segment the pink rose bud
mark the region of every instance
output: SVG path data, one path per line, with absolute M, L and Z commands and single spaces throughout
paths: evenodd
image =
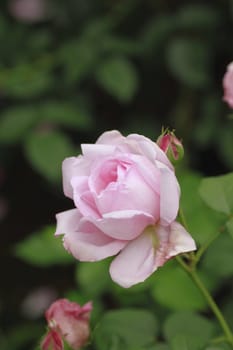
M 42 343 L 42 350 L 60 350 L 64 350 L 62 339 L 74 350 L 80 349 L 87 341 L 89 337 L 90 333 L 89 323 L 90 313 L 92 309 L 92 303 L 90 302 L 87 303 L 82 307 L 78 304 L 74 302 L 71 302 L 66 299 L 59 299 L 52 304 L 45 314 L 50 330 Z
M 167 261 L 178 254 L 195 250 L 195 243 L 189 233 L 176 220 L 179 208 L 180 189 L 173 166 L 166 155 L 156 143 L 142 135 L 132 134 L 125 137 L 115 130 L 103 133 L 94 144 L 82 144 L 82 154 L 77 157 L 69 157 L 63 161 L 63 187 L 65 195 L 73 200 L 75 208 L 58 214 L 56 235 L 64 234 L 63 242 L 66 249 L 76 258 L 81 261 L 98 261 L 111 256 L 116 256 L 112 261 L 110 267 L 110 275 L 115 282 L 126 288 L 143 281 Z
M 233 62 L 227 66 L 227 70 L 223 78 L 223 85 L 224 93 L 223 100 L 228 104 L 230 108 L 233 108 Z
M 164 151 L 169 159 L 173 164 L 179 161 L 183 158 L 184 154 L 184 149 L 182 144 L 180 140 L 178 140 L 173 131 L 165 130 L 162 134 L 157 140 L 157 143 L 160 148 Z

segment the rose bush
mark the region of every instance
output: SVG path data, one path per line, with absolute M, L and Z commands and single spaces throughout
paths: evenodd
M 92 304 L 93 303 L 89 302 L 82 306 L 74 302 L 70 302 L 69 300 L 65 299 L 59 299 L 53 303 L 46 312 L 45 315 L 50 330 L 49 331 L 43 340 L 41 345 L 41 349 L 44 350 L 54 349 L 55 350 L 64 350 L 63 339 L 67 342 L 72 349 L 77 350 L 81 348 L 87 341 L 89 337 L 90 333 L 89 323 L 90 313 L 92 309 Z
M 233 62 L 227 66 L 227 70 L 223 78 L 223 83 L 224 93 L 223 100 L 228 104 L 230 108 L 233 108 Z
M 180 189 L 172 165 L 165 154 L 156 143 L 145 137 L 137 134 L 132 134 L 124 137 L 117 131 L 111 131 L 103 133 L 95 144 L 85 144 L 81 145 L 83 155 L 68 158 L 63 161 L 63 186 L 65 195 L 74 200 L 76 208 L 57 214 L 57 226 L 56 235 L 64 234 L 64 247 L 76 258 L 82 261 L 97 261 L 117 254 L 110 267 L 110 273 L 113 280 L 125 288 L 143 281 L 170 258 L 180 253 L 196 250 L 195 244 L 188 232 L 175 220 L 178 213 L 179 205 Z

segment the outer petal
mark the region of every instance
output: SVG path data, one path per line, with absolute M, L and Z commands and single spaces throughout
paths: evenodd
M 128 244 L 113 261 L 110 267 L 110 273 L 113 280 L 117 283 L 126 288 L 143 281 L 148 277 L 168 260 L 172 257 L 182 253 L 192 251 L 196 249 L 195 242 L 183 226 L 176 222 L 174 222 L 169 226 L 151 226 L 145 229 L 142 235 L 130 242 Z
M 64 236 L 64 245 L 67 250 L 76 258 L 81 261 L 98 261 L 110 256 L 117 254 L 127 243 L 127 241 L 122 241 L 113 239 L 107 236 L 91 223 L 83 221 L 80 226 L 78 232 L 72 232 Z
M 136 134 L 131 134 L 126 137 L 126 138 L 128 142 L 132 143 L 132 147 L 136 142 L 137 148 L 137 154 L 141 154 L 151 160 L 153 164 L 157 160 L 168 166 L 172 171 L 173 167 L 166 155 L 157 144 L 157 143 L 142 135 Z
M 69 210 L 56 214 L 57 224 L 55 235 L 68 234 L 66 233 L 75 232 L 78 228 L 79 224 L 82 217 L 80 213 L 77 209 L 72 209 L 70 210 Z
M 113 131 L 109 131 L 105 132 L 97 139 L 96 144 L 104 144 L 117 145 L 125 141 L 125 138 L 119 131 L 115 130 L 111 130 Z
M 162 225 L 168 225 L 172 223 L 175 219 L 178 213 L 179 206 L 180 188 L 177 180 L 174 173 L 169 169 L 166 167 L 161 167 L 160 169 L 161 173 L 160 184 L 160 221 Z
M 181 253 L 189 252 L 195 250 L 196 246 L 194 241 L 190 235 L 185 229 L 182 225 L 177 222 L 173 222 L 170 226 L 158 226 L 156 232 L 156 237 L 159 242 L 159 246 L 156 250 L 155 263 L 157 267 L 162 266 L 166 261 L 175 256 Z
M 95 144 L 83 144 L 81 145 L 82 151 L 84 156 L 87 157 L 93 161 L 94 160 L 99 157 L 104 157 L 109 156 L 113 154 L 116 148 L 117 147 L 113 145 Z
M 124 240 L 131 240 L 140 235 L 147 226 L 155 223 L 152 215 L 135 210 L 124 210 L 120 211 L 116 211 L 104 214 L 102 219 L 95 220 L 89 217 L 87 220 L 91 222 L 103 232 L 108 236 L 115 239 Z
M 113 280 L 120 285 L 125 288 L 131 287 L 133 285 L 143 281 L 148 277 L 156 270 L 154 249 L 151 234 L 144 233 L 128 244 L 116 258 L 112 261 L 110 268 L 110 274 Z
M 169 258 L 178 255 L 178 254 L 192 251 L 196 250 L 196 246 L 195 242 L 191 236 L 185 229 L 181 224 L 175 221 L 170 225 L 169 240 L 169 248 L 167 254 L 167 258 Z M 161 236 L 159 232 L 157 233 Z
M 84 176 L 89 174 L 89 162 L 86 161 L 83 156 L 80 156 L 76 157 L 70 157 L 65 159 L 62 164 L 63 182 L 63 188 L 64 194 L 68 197 L 72 199 L 73 197 L 73 190 L 71 185 L 71 181 L 72 177 L 77 176 Z

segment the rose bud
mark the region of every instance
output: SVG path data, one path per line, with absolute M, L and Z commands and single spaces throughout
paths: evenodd
M 110 267 L 110 275 L 115 282 L 126 288 L 143 281 L 167 261 L 178 254 L 195 250 L 196 246 L 194 240 L 181 224 L 175 221 L 179 210 L 180 187 L 175 174 L 174 168 L 167 156 L 156 143 L 142 135 L 132 134 L 125 137 L 115 130 L 103 133 L 94 144 L 82 144 L 82 155 L 66 158 L 63 162 L 63 187 L 65 195 L 73 200 L 75 208 L 57 214 L 57 224 L 56 235 L 64 235 L 63 240 L 65 248 L 76 258 L 81 261 L 99 261 L 111 256 L 116 256 L 112 261 Z
M 182 144 L 180 140 L 175 136 L 174 132 L 165 130 L 167 131 L 163 132 L 161 136 L 157 139 L 157 143 L 160 148 L 164 151 L 169 159 L 173 164 L 179 161 L 183 158 L 184 154 L 184 149 Z
M 46 350 L 51 348 L 51 350 L 63 350 L 63 344 L 61 348 L 61 338 L 65 342 L 70 346 L 72 350 L 77 350 L 81 348 L 86 343 L 88 339 L 90 334 L 90 330 L 89 323 L 90 313 L 92 309 L 92 304 L 93 303 L 89 302 L 82 306 L 74 302 L 71 302 L 66 299 L 59 299 L 52 304 L 46 312 L 45 316 L 49 326 L 50 330 L 42 344 L 43 345 L 42 350 Z M 55 347 L 50 347 L 53 345 Z
M 227 66 L 227 70 L 223 78 L 223 85 L 224 93 L 223 100 L 228 104 L 230 108 L 233 108 L 233 62 Z

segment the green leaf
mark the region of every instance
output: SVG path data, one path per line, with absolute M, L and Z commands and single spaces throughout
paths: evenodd
M 151 348 L 147 349 L 150 350 L 170 350 L 170 349 L 168 345 L 164 343 L 159 343 L 157 344 Z
M 100 323 L 96 329 L 94 336 L 95 343 L 98 350 L 107 350 L 111 349 L 118 350 L 144 347 L 152 345 L 155 340 L 156 335 L 157 331 L 157 322 L 153 314 L 146 310 L 140 309 L 122 309 L 124 310 L 119 310 L 107 312 L 102 319 Z
M 125 58 L 121 57 L 113 57 L 103 62 L 99 67 L 96 72 L 96 78 L 99 84 L 110 94 L 117 98 L 121 102 L 128 102 L 135 94 L 138 87 L 138 77 L 137 72 L 132 63 Z
M 145 24 L 144 30 L 143 30 L 141 38 L 143 50 L 143 54 L 146 55 L 145 54 L 149 53 L 154 56 L 156 56 L 161 48 L 166 45 L 167 41 L 167 40 L 172 33 L 176 26 L 175 19 L 174 21 L 174 16 L 170 15 L 162 15 L 161 13 L 160 17 L 156 16 L 151 20 Z
M 173 261 L 171 261 L 158 270 L 156 273 L 157 280 L 156 278 L 154 286 L 151 291 L 153 298 L 162 305 L 174 310 L 198 310 L 206 308 L 206 302 L 199 290 L 193 283 L 191 279 L 180 267 L 175 265 Z M 211 286 L 213 282 L 208 275 L 203 274 L 201 278 L 205 280 L 205 283 Z
M 38 117 L 36 109 L 32 106 L 19 106 L 17 107 L 9 108 L 5 111 L 1 113 L 0 126 L 0 142 L 8 144 L 9 143 L 17 142 L 23 139 L 27 133 L 37 121 Z
M 115 54 L 130 55 L 139 53 L 141 49 L 139 42 L 133 40 L 128 38 L 123 37 L 119 37 L 111 35 L 107 35 L 109 36 L 106 36 L 104 41 L 103 44 L 103 49 L 107 52 L 113 54 Z
M 92 119 L 87 109 L 88 108 L 81 105 L 76 105 L 72 103 L 66 102 L 53 101 L 49 101 L 39 106 L 40 121 L 53 122 L 59 125 L 62 125 L 70 127 L 74 127 L 80 129 L 86 129 L 90 127 L 92 123 Z
M 171 344 L 171 350 L 202 350 L 204 345 L 197 336 L 178 335 L 173 338 L 172 338 L 170 342 Z
M 232 237 L 233 239 L 233 217 L 231 217 L 230 220 L 227 221 L 226 226 L 228 230 L 228 231 Z
M 206 203 L 210 207 L 217 211 L 230 215 L 233 213 L 233 172 L 225 175 L 207 178 L 203 179 L 200 185 L 199 192 L 202 198 Z
M 40 174 L 44 176 L 49 180 L 53 182 L 59 181 L 61 178 L 61 168 L 62 162 L 65 158 L 75 154 L 74 149 L 69 139 L 63 134 L 54 130 L 49 132 L 35 132 L 30 134 L 25 143 L 25 153 L 28 159 L 32 165 Z
M 225 343 L 221 343 L 221 344 L 209 346 L 204 349 L 205 350 L 231 350 L 232 348 L 229 344 Z
M 4 71 L 0 72 L 1 77 L 2 75 L 1 84 L 1 89 L 8 95 L 20 98 L 27 98 L 34 97 L 43 93 L 47 92 L 48 89 L 50 89 L 53 83 L 53 78 L 49 71 L 50 67 L 50 62 L 47 68 L 47 63 L 44 65 L 33 66 L 29 64 L 21 64 L 13 68 L 8 71 Z
M 71 40 L 71 41 L 63 45 L 58 54 L 58 58 L 59 62 L 63 65 L 64 69 L 64 80 L 69 84 L 80 82 L 90 74 L 93 70 L 98 59 L 99 53 L 98 54 L 99 48 L 96 46 L 100 43 L 97 43 L 92 44 L 85 40 L 81 40 L 79 41 L 75 40 Z
M 179 28 L 195 30 L 195 29 L 199 31 L 202 30 L 206 31 L 207 30 L 214 30 L 219 23 L 220 18 L 218 13 L 214 7 L 204 4 L 188 4 L 183 6 L 182 6 L 177 14 L 176 18 Z
M 185 342 L 185 338 L 189 344 L 188 338 L 191 337 L 192 339 L 196 338 L 198 340 L 199 344 L 204 345 L 210 340 L 213 335 L 215 327 L 209 320 L 199 315 L 192 312 L 178 312 L 169 316 L 166 320 L 164 324 L 164 329 L 163 329 L 165 337 L 168 341 L 172 341 L 176 337 L 181 337 L 178 342 L 184 345 L 186 341 Z M 187 349 L 191 349 L 190 345 L 188 345 Z M 185 349 L 185 347 L 182 348 Z
M 209 71 L 210 67 L 208 53 L 209 55 L 209 51 L 207 45 L 197 40 L 191 39 L 175 38 L 170 44 L 167 51 L 167 60 L 168 66 L 171 72 L 180 82 L 193 88 L 202 88 L 208 86 L 210 82 L 210 75 L 211 75 Z
M 190 232 L 194 239 L 197 243 L 202 244 L 209 240 L 214 235 L 218 232 L 220 227 L 224 224 L 224 217 L 220 213 L 218 214 L 207 206 L 200 197 L 198 193 L 198 189 L 203 178 L 198 174 L 189 172 L 189 173 L 184 172 L 179 175 L 179 180 L 181 188 L 181 199 L 180 204 L 187 222 L 189 232 Z
M 233 272 L 233 242 L 232 238 L 228 235 L 222 233 L 211 245 L 206 252 L 203 258 L 202 265 L 204 269 L 210 273 L 215 276 L 222 277 L 227 277 L 232 276 Z
M 42 267 L 46 267 L 51 265 L 60 264 L 65 264 L 73 262 L 73 258 L 65 249 L 62 244 L 62 240 L 58 237 L 54 237 L 55 227 L 53 226 L 48 226 L 37 232 L 32 234 L 27 238 L 21 242 L 16 245 L 14 249 L 15 255 L 30 264 Z
M 93 298 L 102 294 L 108 289 L 108 285 L 112 283 L 109 274 L 109 260 L 102 260 L 93 264 L 92 262 L 83 262 L 82 264 L 78 264 L 76 274 L 77 285 L 83 289 L 86 294 L 91 298 Z

